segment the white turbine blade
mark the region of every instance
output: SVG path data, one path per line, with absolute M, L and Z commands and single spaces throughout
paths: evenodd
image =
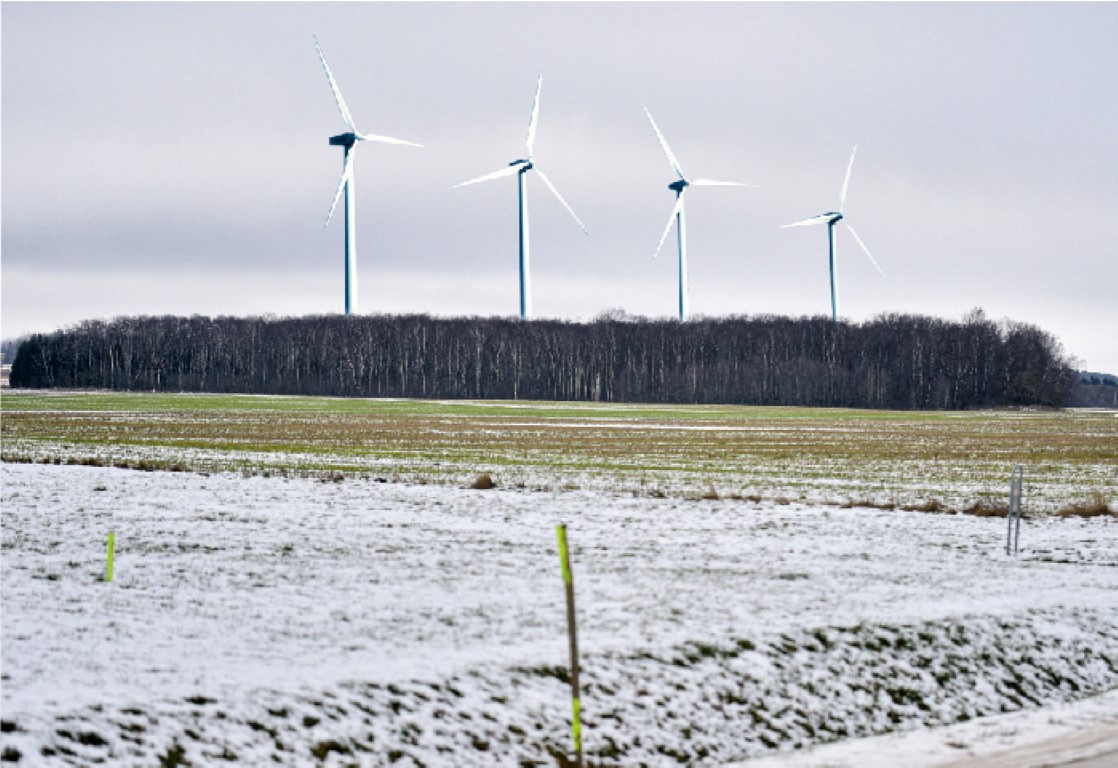
M 663 149 L 671 165 L 681 180 L 685 180 L 684 174 L 679 164 L 663 136 L 657 126 L 646 106 L 643 107 L 649 119 Z
M 783 225 L 779 228 L 787 228 L 797 226 L 804 226 L 828 223 L 832 217 L 830 214 L 823 214 L 808 219 L 796 222 L 791 224 Z
M 334 196 L 330 209 L 323 226 L 325 228 L 328 224 L 336 207 L 346 183 L 350 177 L 354 154 L 352 148 L 347 154 L 346 160 L 342 175 Z
M 671 213 L 666 227 L 662 235 L 653 256 L 654 260 L 655 259 L 666 238 L 677 215 L 683 206 L 684 193 L 682 191 L 678 196 L 675 204 Z
M 506 167 L 494 172 L 465 182 L 453 186 L 453 188 L 460 187 L 472 184 L 502 177 L 512 175 L 519 172 L 523 164 L 519 163 L 514 165 Z
M 317 40 L 317 38 L 313 38 L 318 54 L 339 108 L 344 122 L 355 134 L 357 131 L 352 118 L 338 86 L 326 62 L 325 58 Z
M 539 111 L 540 92 L 542 87 L 542 73 L 539 77 L 534 102 L 533 109 L 526 139 L 526 144 L 529 158 L 532 157 Z
M 848 166 L 842 189 L 840 193 L 840 201 L 839 212 L 842 213 L 844 209 L 844 205 L 847 193 L 853 163 L 857 147 L 855 144 Z
M 534 168 L 545 183 L 569 212 L 583 231 L 588 235 L 588 232 L 573 210 L 560 194 L 556 188 L 538 165 L 534 165 Z
M 371 134 L 359 134 L 355 134 L 359 140 L 416 147 L 424 148 L 423 145 L 390 137 Z
M 729 186 L 752 187 L 757 187 L 758 185 L 734 182 L 720 181 L 705 179 L 697 179 L 689 182 L 690 185 L 695 186 Z
M 851 226 L 846 222 L 844 221 L 847 228 L 861 247 L 879 273 L 885 278 L 885 274 L 880 267 L 861 239 Z

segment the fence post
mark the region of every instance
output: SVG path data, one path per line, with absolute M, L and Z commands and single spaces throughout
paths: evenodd
M 1016 515 L 1016 521 L 1014 541 L 1014 554 L 1017 554 L 1018 549 L 1023 500 L 1023 470 L 1019 465 L 1017 468 L 1017 485 L 1016 500 L 1017 504 Z
M 1007 554 L 1017 554 L 1020 526 L 1023 471 L 1020 465 L 1016 465 L 1011 474 L 1009 501 L 1007 511 L 1007 541 L 1006 550 Z M 1014 530 L 1014 519 L 1016 515 L 1016 536 Z
M 570 564 L 566 525 L 560 524 L 556 529 L 563 576 L 566 594 L 567 619 L 569 635 L 570 663 L 570 676 L 572 699 L 572 728 L 576 768 L 583 768 L 581 728 L 581 712 L 579 682 L 579 669 L 573 579 Z
M 107 546 L 107 555 L 106 582 L 111 582 L 113 577 L 114 558 L 115 540 L 115 536 L 114 532 L 109 532 Z

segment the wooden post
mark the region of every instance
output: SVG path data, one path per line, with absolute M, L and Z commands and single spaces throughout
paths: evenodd
M 579 671 L 576 620 L 573 583 L 566 532 L 566 525 L 557 525 L 557 535 L 563 576 L 566 594 L 567 619 L 569 634 L 570 664 L 570 677 L 572 697 L 572 724 L 575 764 L 579 768 L 583 768 L 581 728 L 581 712 L 579 684 Z
M 111 583 L 113 576 L 114 557 L 115 541 L 115 535 L 113 532 L 109 532 L 108 536 L 107 551 L 107 560 L 106 581 Z

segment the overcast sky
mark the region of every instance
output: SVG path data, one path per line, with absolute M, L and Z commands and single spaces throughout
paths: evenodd
M 674 233 L 654 261 L 651 255 L 674 202 L 672 171 L 641 108 L 647 104 L 687 175 L 758 184 L 758 188 L 692 188 L 687 200 L 692 315 L 829 313 L 826 227 L 777 228 L 835 208 L 852 147 L 858 145 L 845 213 L 887 275 L 882 279 L 843 228 L 837 229 L 840 314 L 857 321 L 890 311 L 959 317 L 973 307 L 1051 330 L 1085 368 L 1118 372 L 1118 4 L 403 3 L 81 4 L 4 2 L 2 9 L 2 332 L 5 337 L 121 314 L 298 314 L 338 312 L 343 308 L 343 216 L 322 227 L 341 170 L 342 151 L 326 140 L 345 129 L 313 47 L 316 34 L 360 130 L 421 142 L 426 148 L 363 144 L 356 157 L 358 253 L 361 311 L 510 316 L 518 312 L 516 182 L 514 176 L 454 190 L 452 186 L 521 158 L 537 75 L 544 74 L 535 157 L 590 231 L 586 237 L 537 177 L 529 180 L 535 315 L 589 319 L 612 307 L 649 316 L 674 316 L 677 278 Z

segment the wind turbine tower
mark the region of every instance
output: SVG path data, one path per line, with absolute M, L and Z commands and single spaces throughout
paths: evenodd
M 832 320 L 837 322 L 837 303 L 836 268 L 834 227 L 837 222 L 844 219 L 843 211 L 857 145 L 854 146 L 840 195 L 839 211 L 821 214 L 805 220 L 782 226 L 781 229 L 796 226 L 807 226 L 826 223 L 828 227 L 830 286 L 832 313 Z M 884 277 L 883 272 L 870 252 L 847 220 L 844 224 L 880 274 Z
M 356 258 L 354 158 L 357 142 L 368 141 L 417 147 L 422 145 L 389 137 L 362 133 L 357 130 L 345 101 L 327 63 L 317 40 L 313 38 L 316 49 L 344 122 L 350 131 L 329 137 L 329 145 L 344 147 L 343 171 L 328 214 L 324 223 L 324 228 L 328 225 L 344 188 L 345 201 L 345 315 L 358 312 L 358 300 Z
M 539 111 L 542 73 L 538 80 L 534 103 L 526 138 L 527 158 L 511 161 L 507 167 L 483 176 L 455 185 L 455 188 L 516 174 L 518 175 L 519 247 L 520 298 L 520 319 L 529 319 L 532 315 L 529 260 L 529 221 L 528 217 L 526 177 L 528 171 L 535 169 L 539 176 L 572 216 L 584 233 L 588 232 L 572 209 L 546 175 L 533 161 L 533 151 Z
M 681 322 L 687 319 L 689 310 L 689 300 L 687 270 L 684 194 L 688 186 L 755 186 L 757 185 L 702 179 L 688 180 L 665 139 L 661 133 L 646 106 L 645 111 L 671 166 L 679 178 L 667 186 L 676 193 L 676 202 L 653 256 L 655 259 L 663 244 L 674 220 L 677 228 L 678 248 L 678 300 L 679 318 Z

